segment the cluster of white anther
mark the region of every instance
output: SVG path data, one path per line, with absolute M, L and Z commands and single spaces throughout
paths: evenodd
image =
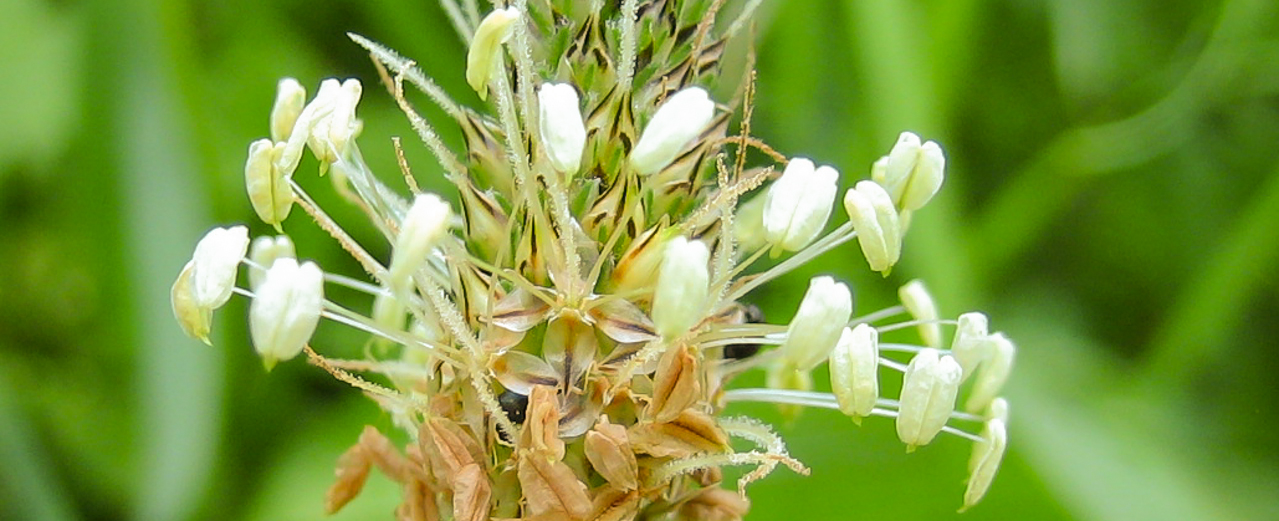
M 246 186 L 252 206 L 262 221 L 281 231 L 280 224 L 289 215 L 295 200 L 292 184 L 292 176 L 301 160 L 304 147 L 309 147 L 323 165 L 329 165 L 342 159 L 348 153 L 348 147 L 363 128 L 354 113 L 362 93 L 362 86 L 358 80 L 351 79 L 341 82 L 335 79 L 323 80 L 313 102 L 304 105 L 307 91 L 295 80 L 287 77 L 279 83 L 277 97 L 270 119 L 271 136 L 251 143 L 245 169 Z
M 943 431 L 975 442 L 964 508 L 974 505 L 985 492 L 1002 457 L 1006 440 L 1007 402 L 998 396 L 1010 373 L 1016 348 L 1003 333 L 988 333 L 986 316 L 977 312 L 964 313 L 956 320 L 940 320 L 933 300 L 921 282 L 913 280 L 900 289 L 901 306 L 849 321 L 851 301 L 846 288 L 828 277 L 815 278 L 798 309 L 770 371 L 769 388 L 729 390 L 726 396 L 729 401 L 757 401 L 837 409 L 857 422 L 871 415 L 895 418 L 897 435 L 909 451 L 932 442 Z M 879 382 L 880 369 L 902 372 L 904 381 L 897 399 L 883 398 Z M 881 344 L 880 334 L 915 326 L 924 345 Z M 809 371 L 824 361 L 829 363 L 831 393 L 812 392 Z M 875 327 L 872 322 L 904 311 L 912 317 L 909 321 Z M 943 324 L 956 327 L 949 349 L 941 348 Z M 962 412 L 955 406 L 965 383 L 971 381 Z M 897 362 L 883 352 L 910 354 L 909 364 Z M 951 424 L 981 423 L 980 432 L 969 432 Z
M 273 238 L 263 237 L 253 242 L 249 263 L 251 291 L 235 288 L 238 268 L 251 246 L 245 226 L 212 229 L 197 245 L 193 258 L 186 266 L 171 290 L 175 315 L 187 333 L 208 343 L 208 334 L 213 311 L 225 304 L 235 290 L 254 296 L 250 309 L 250 332 L 255 346 L 269 370 L 276 362 L 296 357 L 314 332 L 321 314 L 323 300 L 323 273 L 313 262 L 299 263 L 293 256 L 291 242 L 285 237 Z
M 872 318 L 905 311 L 914 319 L 908 323 L 874 327 L 867 318 L 852 319 L 852 294 L 845 285 L 827 276 L 814 278 L 785 334 L 748 341 L 781 344 L 768 366 L 768 388 L 730 390 L 727 399 L 836 408 L 860 423 L 861 418 L 874 415 L 895 417 L 898 435 L 909 451 L 931 442 L 941 431 L 976 441 L 974 459 L 986 462 L 985 466 L 973 464 L 965 506 L 970 506 L 982 496 L 1002 455 L 1007 406 L 998 395 L 1009 375 L 1015 348 L 1002 333 L 988 334 L 985 315 L 967 312 L 956 320 L 940 320 L 936 305 L 920 281 L 911 281 L 898 291 L 902 306 L 874 314 Z M 807 158 L 794 158 L 768 190 L 760 214 L 763 242 L 775 253 L 794 252 L 792 259 L 806 259 L 856 237 L 871 269 L 887 274 L 900 258 L 902 242 L 913 212 L 923 207 L 942 185 L 945 160 L 939 145 L 906 131 L 888 154 L 873 164 L 871 179 L 857 182 L 842 199 L 850 221 L 818 240 L 830 214 L 839 173 L 830 166 L 817 167 Z M 923 345 L 880 344 L 880 334 L 907 326 L 916 325 Z M 882 369 L 903 372 L 903 384 L 897 400 L 881 397 L 878 372 Z M 822 362 L 829 362 L 832 393 L 814 393 L 811 371 Z M 951 349 L 942 349 L 941 325 L 957 326 Z M 969 432 L 950 425 L 976 421 L 984 425 L 980 433 Z M 963 412 L 955 409 L 963 384 L 971 379 Z M 910 354 L 909 364 L 880 355 L 884 351 Z M 755 217 L 744 209 L 741 219 Z

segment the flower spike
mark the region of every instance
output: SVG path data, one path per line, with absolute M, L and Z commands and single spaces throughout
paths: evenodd
M 188 261 L 180 273 L 171 290 L 171 303 L 174 314 L 180 326 L 187 335 L 202 341 L 207 345 L 211 345 L 209 338 L 212 316 L 212 309 L 200 306 L 196 301 L 191 281 L 194 269 L 194 261 Z
M 899 289 L 899 297 L 905 308 L 919 323 L 917 327 L 924 344 L 929 347 L 938 348 L 941 342 L 941 334 L 936 305 L 924 284 L 921 280 L 916 279 L 910 281 Z
M 391 286 L 395 288 L 402 288 L 406 286 L 429 252 L 446 233 L 451 219 L 451 211 L 449 205 L 434 194 L 426 193 L 417 196 L 403 221 L 393 249 L 393 255 L 388 276 Z
M 981 365 L 977 371 L 972 392 L 965 404 L 965 410 L 974 413 L 982 411 L 995 399 L 1010 376 L 1016 349 L 1013 343 L 1003 333 L 995 333 L 989 337 L 991 353 L 989 358 Z
M 262 283 L 265 277 L 266 270 L 273 265 L 275 260 L 281 258 L 296 258 L 295 248 L 291 239 L 286 234 L 274 237 L 262 236 L 254 239 L 251 243 L 248 256 L 249 260 L 256 265 L 249 270 L 249 289 L 254 292 Z
M 245 167 L 245 182 L 250 201 L 254 210 L 262 221 L 275 227 L 277 231 L 282 231 L 281 224 L 291 211 L 294 200 L 294 195 L 287 175 L 275 166 L 275 157 L 283 150 L 285 143 L 273 143 L 268 139 L 261 139 L 251 144 Z
M 246 226 L 217 229 L 203 239 L 170 290 L 175 317 L 185 333 L 208 343 L 214 310 L 235 293 L 249 298 L 250 340 L 267 368 L 305 351 L 310 362 L 375 400 L 401 435 L 387 437 L 370 426 L 338 461 L 338 476 L 324 502 L 331 514 L 357 495 L 376 466 L 404 490 L 398 516 L 420 520 L 444 513 L 456 519 L 742 519 L 748 507 L 744 487 L 781 466 L 806 475 L 809 469 L 789 455 L 782 437 L 757 420 L 723 414 L 732 401 L 773 403 L 793 418 L 803 406 L 839 410 L 857 423 L 868 417 L 895 417 L 898 435 L 911 451 L 945 432 L 974 442 L 964 509 L 987 492 L 1006 447 L 1007 403 L 998 395 L 1011 370 L 1014 348 L 1002 334 L 991 335 L 980 312 L 944 320 L 920 280 L 899 289 L 902 304 L 854 318 L 851 288 L 829 276 L 813 277 L 794 315 L 768 324 L 761 310 L 785 292 L 763 288 L 855 238 L 871 269 L 886 276 L 899 260 L 911 213 L 927 203 L 943 182 L 945 158 L 937 145 L 907 133 L 841 200 L 849 218 L 826 231 L 839 186 L 839 170 L 773 147 L 752 132 L 753 83 L 719 106 L 707 91 L 734 92 L 720 63 L 751 63 L 749 50 L 732 40 L 758 3 L 678 2 L 677 12 L 632 0 L 599 10 L 516 0 L 482 15 L 471 2 L 444 4 L 467 47 L 465 79 L 485 104 L 468 108 L 454 101 L 410 59 L 360 36 L 350 36 L 371 53 L 398 106 L 437 164 L 420 170 L 400 141 L 392 142 L 401 177 L 372 169 L 360 147 L 362 83 L 354 79 L 323 79 L 312 96 L 293 78 L 278 81 L 266 137 L 250 144 L 244 163 L 245 185 L 255 213 L 279 233 L 250 241 Z M 301 261 L 282 224 L 296 204 L 368 275 L 325 274 L 315 263 Z M 329 359 L 330 338 L 314 337 L 320 317 L 367 336 L 360 357 Z M 314 176 L 293 176 L 309 149 L 338 198 L 311 195 Z M 402 88 L 417 87 L 448 117 L 429 121 Z M 732 493 L 720 481 L 723 467 L 749 465 Z M 823 361 L 829 364 L 830 392 L 814 388 Z M 745 373 L 763 371 L 764 388 L 742 387 Z M 949 351 L 942 351 L 940 328 L 957 325 Z M 906 328 L 918 328 L 921 346 L 895 339 Z M 953 411 L 964 379 L 968 412 Z M 342 302 L 326 300 L 325 284 L 339 285 Z M 460 135 L 464 148 L 451 151 L 444 135 Z M 320 205 L 336 199 L 352 207 L 334 212 Z M 245 284 L 235 288 L 241 262 L 249 267 Z M 353 227 L 342 221 L 354 214 L 370 219 Z M 414 439 L 404 451 L 390 439 Z
M 1005 420 L 998 418 L 992 418 L 986 422 L 981 435 L 982 441 L 975 443 L 969 465 L 969 475 L 967 487 L 964 496 L 964 504 L 959 511 L 963 512 L 975 505 L 982 499 L 988 490 L 1002 461 L 1006 449 L 1007 439 Z
M 989 358 L 992 344 L 989 340 L 988 329 L 988 323 L 986 315 L 978 312 L 971 312 L 960 315 L 957 320 L 958 323 L 951 347 L 952 354 L 960 364 L 963 369 L 965 381 L 971 376 L 980 363 Z

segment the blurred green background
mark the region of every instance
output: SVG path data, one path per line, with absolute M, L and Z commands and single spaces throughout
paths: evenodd
M 975 0 L 816 2 L 765 0 L 758 25 L 759 81 L 754 132 L 783 152 L 837 165 L 850 185 L 906 128 L 943 143 L 950 163 L 944 194 L 916 217 L 901 265 L 886 282 L 868 274 L 852 246 L 758 295 L 773 318 L 792 314 L 809 275 L 834 272 L 854 284 L 862 312 L 890 304 L 897 284 L 924 277 L 947 315 L 981 308 L 1020 345 L 1018 366 L 1006 394 L 1012 405 L 1011 450 L 987 500 L 967 514 L 957 515 L 969 444 L 951 436 L 907 456 L 887 420 L 855 427 L 841 414 L 811 410 L 789 425 L 768 408 L 734 408 L 772 420 L 813 474 L 805 478 L 782 471 L 752 486 L 753 519 L 1071 519 L 1100 521 L 1279 519 L 1279 401 L 1275 267 L 1279 238 L 1279 5 L 1272 1 Z M 356 30 L 413 57 L 460 101 L 476 101 L 463 82 L 464 48 L 432 0 L 406 2 L 7 0 L 0 3 L 0 481 L 0 520 L 317 520 L 335 460 L 366 423 L 388 426 L 375 405 L 299 360 L 264 374 L 244 332 L 244 301 L 220 311 L 212 349 L 184 337 L 170 316 L 167 288 L 203 232 L 215 224 L 244 223 L 263 234 L 242 192 L 242 164 L 249 141 L 264 135 L 278 77 L 295 76 L 311 89 L 329 75 L 376 81 L 367 57 L 342 34 Z M 380 171 L 395 179 L 388 136 L 413 136 L 383 91 L 368 86 L 360 111 L 367 124 L 361 146 Z M 399 491 L 376 476 L 339 519 L 389 519 Z M 289 224 L 302 253 L 335 271 L 359 272 L 297 216 Z M 357 351 L 362 338 L 335 329 L 322 331 L 321 349 Z M 420 179 L 433 178 L 431 162 L 413 144 L 410 156 Z

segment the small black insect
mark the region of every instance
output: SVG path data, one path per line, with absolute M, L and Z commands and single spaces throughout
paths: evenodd
M 522 395 L 514 392 L 508 389 L 502 392 L 498 397 L 498 403 L 511 421 L 516 424 L 521 424 L 524 422 L 529 399 L 527 395 Z
M 727 360 L 738 360 L 748 358 L 755 355 L 759 351 L 761 346 L 758 344 L 732 344 L 724 347 L 723 354 L 723 358 Z M 742 323 L 761 323 L 765 321 L 764 314 L 760 308 L 753 304 L 746 304 L 742 309 Z

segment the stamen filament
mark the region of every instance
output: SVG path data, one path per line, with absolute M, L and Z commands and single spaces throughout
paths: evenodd
M 952 326 L 957 325 L 957 321 L 953 319 L 939 319 L 935 320 L 913 320 L 900 322 L 883 326 L 876 326 L 876 329 L 881 333 L 914 327 L 925 324 L 938 324 Z
M 905 312 L 905 307 L 901 305 L 897 305 L 876 311 L 860 317 L 856 317 L 851 320 L 848 325 L 853 326 L 860 323 L 872 323 L 882 319 L 900 314 Z M 885 331 L 883 328 L 875 327 L 881 333 Z
M 782 275 L 808 262 L 818 256 L 856 237 L 852 223 L 844 223 L 840 227 L 766 271 L 755 275 L 730 293 L 724 301 L 736 301 L 757 287 Z
M 321 228 L 330 234 L 362 267 L 368 274 L 380 283 L 385 283 L 386 269 L 362 247 L 319 207 L 309 195 L 291 178 L 289 182 L 298 199 L 297 203 L 312 217 Z
M 330 320 L 402 345 L 424 348 L 430 351 L 440 351 L 449 356 L 442 357 L 456 367 L 462 367 L 461 363 L 451 358 L 458 352 L 450 346 L 432 343 L 410 335 L 405 332 L 389 332 L 373 323 L 366 317 L 327 300 L 324 303 L 325 309 L 321 312 L 321 316 Z M 237 294 L 251 299 L 257 297 L 251 290 L 236 287 L 231 290 Z
M 839 405 L 835 396 L 829 393 L 781 389 L 748 388 L 727 390 L 724 394 L 724 402 L 760 402 L 784 405 L 794 405 L 835 410 L 839 410 Z M 895 408 L 889 409 L 878 407 L 872 410 L 871 415 L 894 418 L 899 414 L 895 409 L 899 405 L 896 400 L 879 398 L 876 404 Z M 981 437 L 953 427 L 945 426 L 943 431 L 974 441 L 985 441 Z M 969 414 L 955 411 L 950 414 L 950 419 L 981 422 L 986 419 Z

